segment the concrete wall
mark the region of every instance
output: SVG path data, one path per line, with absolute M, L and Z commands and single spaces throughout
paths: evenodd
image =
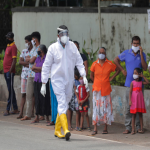
M 71 8 L 60 8 L 55 9 L 51 8 L 16 8 L 12 10 L 13 12 L 13 31 L 15 35 L 15 41 L 18 48 L 21 51 L 24 47 L 24 37 L 29 34 L 30 34 L 34 31 L 39 31 L 41 34 L 41 43 L 46 45 L 48 47 L 50 44 L 50 42 L 56 40 L 57 36 L 57 32 L 56 28 L 60 25 L 64 24 L 68 26 L 69 30 L 69 35 L 72 40 L 77 40 L 80 44 L 81 49 L 85 39 L 86 43 L 86 47 L 91 48 L 95 51 L 101 44 L 100 39 L 100 32 L 98 16 L 97 9 L 92 8 L 87 9 Z M 150 37 L 148 31 L 148 21 L 147 8 L 116 8 L 102 8 L 101 19 L 101 32 L 102 46 L 106 47 L 108 51 L 107 53 L 107 57 L 112 60 L 116 56 L 122 52 L 123 50 L 131 48 L 131 38 L 135 35 L 141 36 L 141 41 L 144 52 L 148 53 L 150 45 Z M 91 47 L 91 39 L 93 39 L 93 47 Z
M 126 102 L 125 93 L 126 87 L 114 86 L 112 86 L 112 94 L 111 92 L 113 107 L 113 111 L 115 123 L 116 122 L 124 124 L 125 116 Z M 150 95 L 150 91 L 149 90 L 145 90 L 144 92 L 145 102 L 147 113 L 143 115 L 144 121 L 144 127 L 148 129 L 150 128 Z M 5 81 L 4 76 L 0 74 L 0 97 L 1 95 L 0 102 L 0 107 L 6 107 L 6 103 L 8 95 L 8 93 Z M 20 76 L 15 76 L 14 85 L 18 106 L 20 106 L 21 97 Z M 90 121 L 92 117 L 93 104 L 92 99 L 92 84 L 89 83 L 90 93 L 90 107 L 89 111 Z

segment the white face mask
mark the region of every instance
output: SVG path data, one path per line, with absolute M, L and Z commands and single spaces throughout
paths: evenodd
M 27 44 L 29 43 L 25 43 L 26 50 L 27 49 L 31 46 Z
M 104 58 L 105 60 L 105 55 L 103 54 L 99 54 L 99 59 L 103 60 Z
M 35 46 L 36 42 L 35 43 L 35 39 L 33 40 L 31 40 L 32 45 Z
M 61 39 L 60 39 L 63 44 L 66 44 L 67 43 L 69 38 L 67 37 L 69 36 L 64 35 L 66 36 L 62 36 Z
M 139 77 L 139 75 L 133 74 L 133 79 L 138 79 Z
M 132 45 L 132 49 L 136 54 L 140 48 L 138 47 L 140 46 L 136 47 Z

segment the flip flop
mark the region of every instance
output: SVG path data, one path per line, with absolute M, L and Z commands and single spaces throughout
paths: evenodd
M 103 130 L 102 134 L 108 134 L 108 131 L 107 130 Z
M 137 133 L 144 134 L 144 130 L 139 130 L 141 131 L 137 131 L 139 132 Z
M 71 127 L 67 128 L 70 130 L 68 131 L 73 131 L 73 128 Z
M 79 131 L 79 127 L 76 127 L 75 130 L 78 131 Z
M 19 114 L 21 112 L 19 111 L 15 112 L 13 111 L 9 113 L 12 114 Z
M 97 134 L 97 131 L 93 131 L 93 133 L 91 135 L 93 136 Z
M 127 134 L 132 133 L 128 130 L 126 130 L 122 133 L 125 134 Z
M 19 119 L 23 118 L 23 116 L 21 115 L 16 118 Z
M 134 135 L 135 133 L 135 131 L 133 131 L 132 130 L 131 135 Z
M 51 122 L 45 126 L 52 126 L 56 124 L 54 122 Z
M 2 115 L 5 116 L 9 116 L 10 114 L 11 113 L 6 113 L 6 112 Z
M 38 123 L 40 122 L 38 121 L 32 121 L 31 124 Z

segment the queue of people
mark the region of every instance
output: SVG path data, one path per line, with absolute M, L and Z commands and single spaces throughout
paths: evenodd
M 21 88 L 22 98 L 20 106 L 20 113 L 18 110 L 15 94 L 13 87 L 13 83 L 15 72 L 15 68 L 17 53 L 17 48 L 14 42 L 14 34 L 10 31 L 6 36 L 8 45 L 7 46 L 4 59 L 4 74 L 9 93 L 8 104 L 4 116 L 7 116 L 11 114 L 20 114 L 17 118 L 22 120 L 20 121 L 31 120 L 31 116 L 36 118 L 30 123 L 39 123 L 39 121 L 44 120 L 46 115 L 46 121 L 48 126 L 55 125 L 55 130 L 54 135 L 59 138 L 64 138 L 69 141 L 71 135 L 70 131 L 73 131 L 72 120 L 73 111 L 76 111 L 76 125 L 75 130 L 80 131 L 84 129 L 83 123 L 86 116 L 87 128 L 90 132 L 91 129 L 89 121 L 88 110 L 90 106 L 90 100 L 89 102 L 90 92 L 86 77 L 88 73 L 88 62 L 86 56 L 79 52 L 79 43 L 76 41 L 73 42 L 69 40 L 68 28 L 64 25 L 63 25 L 57 28 L 58 34 L 57 42 L 53 44 L 47 49 L 45 45 L 40 44 L 41 36 L 39 32 L 33 32 L 32 34 L 25 37 L 25 48 L 21 53 L 19 62 L 23 67 L 21 77 Z M 142 113 L 146 113 L 143 92 L 143 84 L 149 84 L 149 82 L 142 73 L 143 69 L 147 70 L 146 56 L 141 46 L 141 39 L 137 36 L 133 36 L 131 44 L 132 48 L 124 51 L 114 59 L 114 63 L 106 58 L 107 51 L 105 47 L 101 47 L 98 53 L 98 58 L 92 65 L 90 69 L 90 77 L 93 82 L 93 109 L 92 124 L 94 128 L 92 135 L 96 135 L 98 132 L 97 126 L 104 124 L 104 129 L 102 134 L 108 134 L 107 125 L 111 125 L 114 120 L 113 115 L 113 109 L 111 97 L 111 87 L 110 83 L 121 71 L 125 77 L 126 75 L 126 80 L 125 84 L 126 88 L 126 104 L 125 125 L 126 129 L 123 134 L 131 133 L 132 135 L 136 133 L 135 130 L 139 133 L 144 133 L 143 126 L 143 120 Z M 126 72 L 120 64 L 120 61 L 125 61 L 126 67 Z M 23 113 L 25 102 L 27 102 L 27 106 L 25 116 Z M 61 132 L 61 126 L 64 131 L 64 136 Z M 111 78 L 110 75 L 113 71 L 115 73 Z M 14 111 L 10 111 L 12 104 Z M 51 122 L 49 117 L 51 114 Z M 34 107 L 36 112 L 34 114 Z M 135 127 L 135 121 L 136 123 L 136 130 Z

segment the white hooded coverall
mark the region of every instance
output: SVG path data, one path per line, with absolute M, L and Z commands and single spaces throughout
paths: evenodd
M 49 46 L 48 51 L 46 56 L 45 61 L 42 67 L 42 83 L 47 83 L 49 75 L 49 72 L 51 72 L 51 80 L 52 86 L 58 102 L 58 111 L 59 115 L 63 114 L 67 114 L 66 113 L 68 109 L 68 103 L 70 102 L 72 95 L 72 91 L 74 80 L 74 70 L 75 66 L 77 67 L 81 76 L 86 76 L 85 68 L 83 64 L 83 61 L 79 52 L 76 46 L 73 42 L 69 41 L 66 44 L 64 49 L 63 46 L 62 46 L 59 39 L 57 39 L 57 42 Z

